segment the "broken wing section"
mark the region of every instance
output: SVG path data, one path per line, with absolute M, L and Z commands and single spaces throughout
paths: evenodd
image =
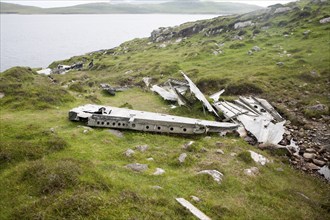
M 184 77 L 188 82 L 189 83 L 190 91 L 195 95 L 197 99 L 201 101 L 208 110 L 209 112 L 213 112 L 217 117 L 219 117 L 218 113 L 214 110 L 212 106 L 208 101 L 203 94 L 198 88 L 190 79 L 185 73 L 181 71 L 181 72 Z
M 153 91 L 160 95 L 164 100 L 175 101 L 177 101 L 177 95 L 173 92 L 171 92 L 159 86 L 155 85 L 153 85 L 151 89 Z
M 237 117 L 237 118 L 249 132 L 250 132 L 257 138 L 258 142 L 268 144 L 272 144 L 276 145 L 277 144 L 283 139 L 283 135 L 285 131 L 284 125 L 285 121 L 277 123 L 274 123 L 268 120 L 268 119 L 261 116 L 257 117 L 252 117 L 245 115 L 241 115 Z
M 277 145 L 283 138 L 285 131 L 284 120 L 271 105 L 266 100 L 254 97 L 245 97 L 241 96 L 236 100 L 234 101 L 235 103 L 224 101 L 214 103 L 214 107 L 219 111 L 223 112 L 226 119 L 225 121 L 230 121 L 228 120 L 239 122 L 243 125 L 245 129 L 251 133 L 257 140 L 260 143 L 270 144 Z

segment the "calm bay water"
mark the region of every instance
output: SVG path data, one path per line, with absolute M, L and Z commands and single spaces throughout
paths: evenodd
M 16 66 L 46 67 L 52 62 L 58 60 L 66 59 L 72 56 L 78 55 L 102 49 L 109 49 L 115 47 L 128 40 L 150 36 L 151 31 L 159 27 L 175 26 L 187 22 L 216 17 L 216 15 L 171 15 L 157 14 L 143 15 L 122 14 L 118 15 L 0 15 L 1 29 L 1 56 L 0 71 L 3 71 L 11 67 Z

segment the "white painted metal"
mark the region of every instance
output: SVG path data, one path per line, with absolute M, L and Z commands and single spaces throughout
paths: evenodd
M 209 112 L 213 112 L 217 117 L 219 117 L 218 113 L 214 110 L 212 106 L 208 101 L 203 94 L 198 88 L 190 79 L 185 73 L 181 71 L 181 72 L 184 77 L 188 82 L 189 83 L 190 91 L 195 94 L 196 98 L 201 101 L 208 110 Z
M 88 121 L 88 126 L 117 128 L 122 129 L 128 129 L 144 131 L 157 132 L 175 133 L 194 134 L 212 132 L 218 132 L 232 130 L 234 130 L 239 126 L 233 123 L 220 122 L 203 120 L 191 118 L 176 116 L 149 112 L 133 110 L 108 106 L 93 105 L 89 104 L 89 105 L 82 106 L 72 109 L 69 113 L 69 119 L 75 121 Z
M 186 208 L 195 216 L 199 219 L 202 220 L 211 220 L 211 218 L 206 215 L 201 211 L 198 209 L 188 201 L 183 198 L 176 198 L 176 201 L 180 203 L 180 204 Z

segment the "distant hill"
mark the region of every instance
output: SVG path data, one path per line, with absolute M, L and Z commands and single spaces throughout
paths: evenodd
M 124 3 L 120 4 L 98 3 L 85 4 L 67 7 L 49 8 L 41 8 L 1 2 L 0 5 L 0 13 L 3 14 L 123 14 L 127 13 L 136 14 L 161 13 L 178 14 L 237 14 L 250 12 L 261 8 L 260 6 L 238 3 L 223 2 L 219 3 L 215 2 L 187 1 L 174 1 L 170 2 L 149 4 L 136 4 Z

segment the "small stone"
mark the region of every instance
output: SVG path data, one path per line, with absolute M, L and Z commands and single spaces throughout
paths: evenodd
M 216 147 L 223 147 L 224 145 L 222 142 L 218 141 L 215 143 Z
M 326 105 L 322 104 L 318 104 L 311 106 L 307 107 L 308 110 L 317 111 L 328 111 L 328 107 Z
M 218 154 L 224 154 L 223 150 L 219 149 L 217 149 L 216 152 Z
M 130 164 L 126 165 L 126 167 L 134 171 L 140 172 L 144 171 L 148 169 L 148 165 L 146 164 L 132 163 L 134 164 Z
M 261 50 L 261 48 L 257 46 L 254 46 L 252 49 L 252 51 L 256 51 L 256 52 Z
M 148 145 L 139 145 L 141 146 L 137 146 L 135 149 L 141 152 L 144 152 L 149 148 Z
M 201 148 L 200 152 L 204 153 L 208 151 L 204 146 L 203 148 Z
M 131 149 L 127 149 L 124 154 L 128 157 L 132 157 L 135 153 L 135 151 Z
M 283 168 L 276 168 L 275 170 L 279 172 L 283 172 L 284 171 Z
M 117 137 L 122 138 L 123 137 L 123 133 L 121 131 L 113 129 L 108 129 L 108 133 L 109 132 Z
M 251 157 L 254 161 L 262 165 L 266 165 L 265 164 L 270 162 L 266 157 L 262 156 L 262 155 L 250 150 L 249 150 Z
M 321 161 L 323 160 L 313 159 L 313 163 L 321 167 L 325 165 L 327 163 L 323 161 Z
M 327 153 L 325 152 L 330 151 L 330 145 L 325 145 L 327 146 L 321 146 L 319 150 L 319 153 Z
M 54 128 L 50 128 L 50 132 L 53 133 L 55 133 L 55 129 Z
M 85 130 L 87 129 L 83 130 L 83 133 L 86 134 L 90 131 L 89 130 Z
M 308 30 L 306 31 L 304 31 L 303 34 L 304 35 L 306 36 L 310 34 L 309 33 L 312 31 Z
M 311 153 L 304 153 L 303 156 L 306 160 L 311 160 L 315 158 L 315 154 Z
M 324 18 L 319 21 L 321 24 L 329 23 L 330 21 L 330 17 L 326 17 L 328 18 Z
M 248 169 L 244 169 L 244 174 L 250 176 L 255 176 L 259 174 L 259 169 L 256 167 L 252 167 Z
M 187 154 L 186 153 L 182 153 L 182 155 L 181 153 L 178 159 L 180 163 L 183 163 L 185 160 L 187 156 Z
M 201 200 L 201 199 L 193 195 L 192 194 L 191 199 L 196 202 L 200 202 Z
M 282 62 L 277 62 L 276 65 L 280 66 L 284 66 L 284 63 Z
M 204 170 L 197 173 L 200 174 L 207 174 L 213 177 L 214 181 L 218 182 L 220 184 L 222 180 L 223 174 L 216 170 Z
M 150 158 L 145 159 L 148 161 L 154 161 L 154 158 L 150 157 Z
M 310 170 L 318 170 L 321 168 L 313 163 L 307 163 L 306 166 L 307 169 Z
M 165 173 L 165 170 L 164 170 L 160 168 L 156 168 L 156 171 L 152 174 L 155 175 L 161 175 Z
M 307 148 L 305 151 L 305 152 L 310 153 L 315 153 L 316 152 L 315 149 L 311 148 Z
M 193 141 L 189 141 L 189 142 L 184 144 L 183 149 L 187 149 L 186 150 L 190 148 L 195 142 Z
M 230 153 L 230 156 L 235 157 L 237 154 L 238 153 Z
M 211 139 L 211 136 L 206 136 L 204 139 L 208 140 Z

